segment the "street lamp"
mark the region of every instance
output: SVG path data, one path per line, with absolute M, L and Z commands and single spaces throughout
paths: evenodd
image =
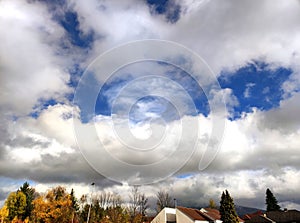
M 90 213 L 91 212 L 92 200 L 93 190 L 95 186 L 95 185 L 94 181 L 91 185 L 93 186 L 91 193 L 91 197 L 90 204 L 88 212 L 87 221 L 87 223 L 89 223 Z

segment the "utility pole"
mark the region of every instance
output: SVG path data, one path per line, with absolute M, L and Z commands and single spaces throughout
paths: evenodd
M 93 192 L 95 185 L 94 181 L 91 185 L 93 186 L 91 193 L 90 206 L 89 207 L 87 219 L 87 223 L 89 223 L 91 208 L 92 204 L 92 200 Z

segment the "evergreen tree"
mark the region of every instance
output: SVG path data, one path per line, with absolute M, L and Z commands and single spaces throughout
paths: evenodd
M 77 212 L 79 209 L 79 207 L 77 199 L 75 196 L 75 193 L 73 188 L 71 189 L 70 198 L 72 202 L 72 206 L 75 212 Z
M 33 205 L 32 203 L 35 197 L 35 189 L 30 187 L 29 183 L 27 182 L 26 181 L 23 185 L 18 191 L 20 191 L 24 193 L 26 197 L 26 205 L 25 212 L 22 217 L 22 220 L 26 220 L 25 219 L 30 217 L 33 209 Z
M 76 219 L 77 212 L 79 211 L 79 207 L 77 199 L 75 196 L 75 193 L 73 187 L 71 190 L 70 197 L 72 204 L 73 214 L 72 219 L 72 223 L 74 222 L 74 219 Z
M 267 211 L 278 211 L 280 210 L 280 206 L 278 204 L 277 200 L 269 188 L 267 188 L 266 193 L 266 204 L 267 208 L 266 206 Z
M 225 193 L 223 192 L 221 197 L 220 206 L 220 211 L 221 219 L 223 222 L 224 223 L 237 223 L 239 222 L 232 197 L 230 195 L 226 189 Z

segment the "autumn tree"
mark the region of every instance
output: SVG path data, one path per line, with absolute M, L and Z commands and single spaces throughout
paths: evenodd
M 214 200 L 212 199 L 210 199 L 209 202 L 209 206 L 207 207 L 214 209 L 216 208 L 216 205 Z
M 72 202 L 71 197 L 66 191 L 65 188 L 59 186 L 53 189 L 48 191 L 46 195 L 42 196 L 40 196 L 33 201 L 34 208 L 32 213 L 34 218 L 35 222 L 46 223 L 68 223 L 72 220 L 73 210 Z
M 122 222 L 126 223 L 130 221 L 130 216 L 126 209 L 125 209 L 123 205 L 123 201 L 120 195 L 118 194 L 112 194 L 110 201 L 109 207 L 107 209 L 106 213 L 108 217 L 112 223 L 117 222 Z
M 8 210 L 6 205 L 4 205 L 0 210 L 0 222 L 3 223 L 5 222 L 8 217 L 9 213 L 9 210 Z
M 87 217 L 90 206 L 91 205 L 89 220 L 89 222 L 101 222 L 104 216 L 106 215 L 105 210 L 104 208 L 100 207 L 99 200 L 97 197 L 93 197 L 92 200 L 92 204 L 86 204 L 85 207 L 84 212 L 82 212 L 81 217 L 82 221 L 86 221 L 87 219 Z
M 6 201 L 6 206 L 9 212 L 8 217 L 8 219 L 12 221 L 14 219 L 22 219 L 26 211 L 26 196 L 23 192 L 19 191 L 18 192 L 14 192 L 10 193 Z
M 85 203 L 82 203 L 81 206 L 79 214 L 80 222 L 85 222 L 87 218 L 89 209 L 89 204 Z
M 102 220 L 106 213 L 105 214 L 105 209 L 100 206 L 99 201 L 98 199 L 94 199 L 91 212 L 91 218 L 92 216 L 91 221 L 93 218 L 94 222 L 100 222 Z
M 225 193 L 223 192 L 221 197 L 220 206 L 220 210 L 221 219 L 223 223 L 237 223 L 239 222 L 232 197 L 230 195 L 226 189 Z
M 130 218 L 129 212 L 123 207 L 123 203 L 122 199 L 120 195 L 108 192 L 103 192 L 92 198 L 92 203 L 90 213 L 89 222 L 113 223 L 118 222 L 126 223 L 129 222 Z M 79 214 L 81 222 L 85 222 L 87 219 L 89 209 L 90 205 L 87 201 L 86 196 L 82 196 L 80 200 L 81 206 Z
M 267 188 L 266 193 L 266 207 L 267 211 L 279 211 L 280 209 L 280 205 L 279 207 L 278 202 L 277 200 L 269 188 Z
M 174 207 L 174 205 L 172 201 L 172 197 L 166 192 L 164 191 L 160 191 L 156 194 L 157 200 L 156 204 L 157 206 L 157 212 L 159 212 L 166 207 Z

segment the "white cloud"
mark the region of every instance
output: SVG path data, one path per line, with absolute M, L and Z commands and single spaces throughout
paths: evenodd
M 17 1 L 2 1 L 0 9 L 0 26 L 4 33 L 0 36 L 1 78 L 1 96 L 0 101 L 3 112 L 13 115 L 25 115 L 31 112 L 33 107 L 39 104 L 40 99 L 46 100 L 52 98 L 59 100 L 63 99 L 65 93 L 71 92 L 67 84 L 70 75 L 60 66 L 62 57 L 58 56 L 55 46 L 63 36 L 64 32 L 62 28 L 53 22 L 44 5 L 37 3 L 32 3 Z
M 255 85 L 254 83 L 248 83 L 247 85 L 246 83 L 246 88 L 243 94 L 244 94 L 244 97 L 247 98 L 251 97 L 251 93 L 250 92 L 252 87 L 256 86 Z
M 91 1 L 86 3 L 76 1 L 69 5 L 79 14 L 80 26 L 83 31 L 93 30 L 99 36 L 94 43 L 90 58 L 94 58 L 110 48 L 129 41 L 152 38 L 156 38 L 175 41 L 191 49 L 203 57 L 210 67 L 219 75 L 222 69 L 236 70 L 253 60 L 263 60 L 273 68 L 280 66 L 291 67 L 296 71 L 300 69 L 296 66 L 300 52 L 299 37 L 299 9 L 300 5 L 298 1 L 294 0 L 283 3 L 276 1 L 228 1 L 220 3 L 213 1 L 192 1 L 188 0 L 178 2 L 182 8 L 181 18 L 175 24 L 167 23 L 161 15 L 151 15 L 148 6 L 144 3 L 132 1 L 119 3 L 114 1 L 106 2 Z M 285 89 L 293 90 L 292 83 L 286 83 Z M 287 15 L 283 19 L 282 14 Z
M 290 66 L 295 54 L 295 50 L 299 53 L 299 44 L 297 43 L 299 26 L 298 20 L 300 15 L 297 12 L 300 6 L 298 1 L 291 1 L 287 2 L 282 6 L 279 1 L 267 1 L 229 1 L 220 3 L 212 1 L 193 11 L 182 16 L 177 25 L 173 26 L 169 34 L 171 39 L 176 40 L 190 47 L 202 56 L 217 73 L 223 68 L 234 69 L 241 67 L 253 59 L 263 59 L 268 63 L 284 66 Z M 288 14 L 284 19 L 279 15 Z
M 280 107 L 278 108 L 273 109 L 265 113 L 262 113 L 262 115 L 260 119 L 260 125 L 270 129 L 275 129 L 280 130 L 283 134 L 287 132 L 291 135 L 291 133 L 298 134 L 300 129 L 300 122 L 299 115 L 298 115 L 300 111 L 298 106 L 300 101 L 300 93 L 295 93 L 289 98 L 281 101 L 280 103 Z

